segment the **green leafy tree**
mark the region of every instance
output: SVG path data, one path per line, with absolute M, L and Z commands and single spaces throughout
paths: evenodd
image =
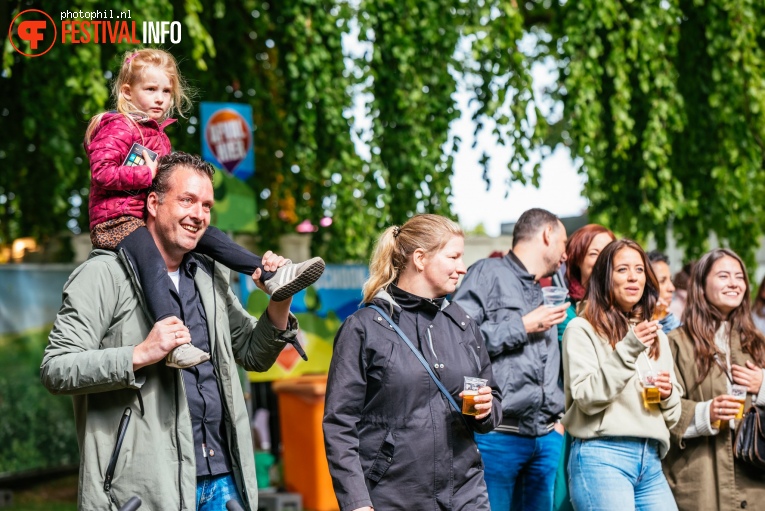
M 514 178 L 522 178 L 526 152 L 536 138 L 525 117 L 530 104 L 528 62 L 515 50 L 523 29 L 518 9 L 499 1 L 462 2 L 366 1 L 352 3 L 314 0 L 224 2 L 219 0 L 178 0 L 168 3 L 156 0 L 126 5 L 135 20 L 181 20 L 184 28 L 182 43 L 169 49 L 180 59 L 182 72 L 199 93 L 198 100 L 247 102 L 254 107 L 257 174 L 249 182 L 259 197 L 258 227 L 264 246 L 273 246 L 277 235 L 294 230 L 296 223 L 331 218 L 332 224 L 313 234 L 313 250 L 332 261 L 365 259 L 373 238 L 369 233 L 392 222 L 401 223 L 417 211 L 451 214 L 448 201 L 454 154 L 461 140 L 449 137 L 449 125 L 459 114 L 454 101 L 458 77 L 467 77 L 466 87 L 478 105 L 474 117 L 488 121 L 497 138 L 519 146 L 511 163 Z M 68 227 L 75 232 L 86 229 L 88 170 L 80 142 L 89 117 L 109 107 L 109 83 L 129 45 L 58 45 L 41 59 L 22 58 L 6 43 L 0 87 L 0 110 L 11 135 L 0 141 L 0 159 L 14 163 L 15 170 L 0 177 L 1 244 L 23 234 L 44 238 Z M 358 156 L 351 131 L 353 91 L 370 94 L 367 106 L 373 124 L 367 142 L 373 156 L 367 162 Z M 175 149 L 199 152 L 196 112 L 169 130 Z M 371 49 L 362 59 L 343 58 L 342 38 L 357 26 Z M 61 7 L 34 1 L 9 3 L 2 13 L 4 22 L 24 8 L 40 8 L 57 14 Z M 77 8 L 93 11 L 101 6 L 94 1 L 84 1 Z M 458 49 L 459 41 L 468 41 L 467 49 Z
M 553 51 L 561 65 L 559 94 L 565 106 L 565 131 L 574 156 L 582 159 L 581 170 L 588 175 L 585 194 L 590 201 L 590 216 L 619 231 L 644 240 L 652 233 L 663 247 L 667 224 L 690 259 L 706 251 L 709 232 L 715 233 L 719 241 L 741 253 L 751 268 L 765 217 L 762 198 L 765 185 L 763 170 L 763 117 L 765 97 L 763 39 L 765 4 L 759 1 L 697 0 L 667 0 L 660 2 L 635 2 L 614 0 L 567 2 L 552 25 L 556 37 Z
M 653 234 L 663 246 L 667 224 L 692 258 L 705 249 L 709 231 L 751 261 L 765 218 L 761 198 L 763 190 L 763 29 L 765 4 L 756 0 L 667 0 L 643 3 L 632 0 L 533 1 L 467 0 L 299 0 L 226 2 L 222 0 L 150 0 L 125 4 L 135 20 L 180 20 L 183 25 L 183 42 L 168 49 L 180 58 L 182 71 L 199 92 L 197 100 L 251 103 L 255 118 L 256 175 L 248 182 L 258 198 L 257 223 L 263 247 L 275 247 L 275 238 L 307 220 L 315 225 L 324 217 L 333 221 L 313 234 L 313 250 L 331 261 L 366 259 L 375 231 L 392 223 L 400 224 L 418 211 L 452 215 L 449 201 L 455 154 L 463 141 L 450 134 L 450 126 L 460 115 L 455 94 L 468 94 L 475 129 L 512 148 L 506 182 L 539 183 L 539 166 L 528 164 L 539 150 L 544 154 L 561 142 L 568 146 L 588 178 L 585 190 L 592 217 L 627 235 L 643 239 Z M 0 244 L 22 235 L 43 238 L 67 229 L 85 230 L 88 174 L 80 141 L 89 117 L 109 107 L 108 82 L 128 45 L 57 45 L 39 60 L 21 57 L 5 42 L 0 83 L 0 165 L 6 170 L 0 174 Z M 175 149 L 199 152 L 197 112 L 170 130 Z M 541 95 L 532 90 L 531 65 L 552 63 L 560 70 L 557 84 Z M 56 2 L 8 2 L 0 11 L 3 26 L 22 8 L 61 11 Z M 352 132 L 355 94 L 360 94 L 370 128 Z M 344 55 L 343 37 L 357 35 L 362 54 Z M 93 0 L 85 0 L 77 7 L 88 11 L 103 7 Z M 480 159 L 485 180 L 491 153 Z M 564 107 L 552 115 L 548 104 Z

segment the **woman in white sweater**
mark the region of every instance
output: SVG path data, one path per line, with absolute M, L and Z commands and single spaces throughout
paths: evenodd
M 582 315 L 569 323 L 563 338 L 563 357 L 566 399 L 566 412 L 562 422 L 574 439 L 569 460 L 569 489 L 575 510 L 618 510 L 673 511 L 677 509 L 661 467 L 661 459 L 669 448 L 669 430 L 680 418 L 680 391 L 675 382 L 672 358 L 667 339 L 656 321 L 650 321 L 658 296 L 658 284 L 643 249 L 632 240 L 618 240 L 608 245 L 601 253 L 594 266 Z M 647 386 L 659 394 L 657 403 L 646 402 L 643 391 Z

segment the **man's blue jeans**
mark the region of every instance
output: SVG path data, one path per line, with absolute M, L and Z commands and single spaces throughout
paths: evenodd
M 539 437 L 529 437 L 507 433 L 493 432 L 486 434 L 476 434 L 475 439 L 481 453 L 484 464 L 484 475 L 488 490 L 490 504 L 492 511 L 552 511 L 554 482 L 563 444 L 563 436 L 554 430 L 546 435 Z
M 572 444 L 569 461 L 569 488 L 574 509 L 580 511 L 640 510 L 645 511 L 677 511 L 676 503 L 663 473 L 656 440 L 625 437 L 605 437 L 605 438 L 585 440 L 575 439 Z
M 197 511 L 222 511 L 226 509 L 226 503 L 230 500 L 235 499 L 244 509 L 244 505 L 239 495 L 235 482 L 230 473 L 217 476 L 211 476 L 199 477 L 197 480 Z

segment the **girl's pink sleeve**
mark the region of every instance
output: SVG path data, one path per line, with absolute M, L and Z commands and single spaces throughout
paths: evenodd
M 92 185 L 108 190 L 138 190 L 148 188 L 152 182 L 151 171 L 147 165 L 135 166 L 123 166 L 122 163 L 127 156 L 134 141 L 133 131 L 124 118 L 116 117 L 108 122 L 98 130 L 87 149 L 90 164 Z

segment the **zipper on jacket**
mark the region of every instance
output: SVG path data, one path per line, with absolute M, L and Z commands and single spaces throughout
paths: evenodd
M 110 489 L 117 461 L 130 419 L 132 411 L 128 406 L 124 411 L 118 427 L 116 443 L 111 455 L 107 468 L 103 487 L 105 491 L 109 493 L 111 499 Z
M 145 410 L 141 392 L 140 389 L 136 389 L 136 391 L 138 399 L 140 411 L 141 413 L 141 417 L 145 417 Z
M 434 349 L 432 338 L 430 331 L 430 328 L 427 329 L 428 343 L 429 347 L 436 361 L 435 365 L 434 363 L 434 368 L 438 369 L 439 367 L 438 358 L 436 353 Z
M 176 407 L 175 420 L 175 437 L 178 454 L 178 484 L 180 504 L 179 510 L 183 510 L 184 506 L 184 502 L 182 482 L 182 453 L 178 430 L 179 422 L 179 395 L 180 391 L 179 386 L 179 379 L 182 379 L 181 369 L 176 369 L 176 382 L 175 403 Z

